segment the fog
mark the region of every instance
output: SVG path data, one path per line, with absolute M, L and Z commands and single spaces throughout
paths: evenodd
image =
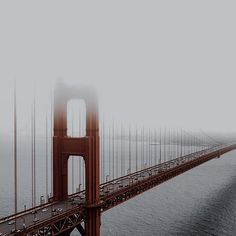
M 98 92 L 101 115 L 108 123 L 113 120 L 130 124 L 144 125 L 150 127 L 170 126 L 193 130 L 201 129 L 207 132 L 235 132 L 235 83 L 236 43 L 235 23 L 236 19 L 235 10 L 236 5 L 235 1 L 105 1 L 94 2 L 70 1 L 12 1 L 2 0 L 0 4 L 0 105 L 1 112 L 0 123 L 1 134 L 11 133 L 13 126 L 12 116 L 13 106 L 13 84 L 16 79 L 19 129 L 22 133 L 29 125 L 33 94 L 36 93 L 37 115 L 38 122 L 45 118 L 45 110 L 50 111 L 50 100 L 55 82 L 58 78 L 62 78 L 66 84 L 93 86 Z

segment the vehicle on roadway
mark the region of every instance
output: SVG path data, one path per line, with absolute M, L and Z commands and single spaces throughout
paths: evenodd
M 22 230 L 19 229 L 17 231 L 14 227 L 11 231 L 11 233 L 18 233 Z
M 11 225 L 15 223 L 15 222 L 16 221 L 12 220 L 8 222 L 8 225 Z
M 80 197 L 79 195 L 80 199 L 85 199 L 85 195 L 80 195 Z
M 33 222 L 35 222 L 39 221 L 39 218 L 35 217 L 33 220 Z

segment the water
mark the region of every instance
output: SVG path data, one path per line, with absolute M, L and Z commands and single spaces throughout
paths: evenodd
M 181 175 L 126 202 L 102 214 L 101 235 L 107 236 L 114 235 L 141 235 L 187 235 L 236 235 L 236 226 L 235 222 L 236 208 L 236 150 L 223 156 L 219 159 L 215 159 Z M 2 139 L 0 142 L 0 155 L 1 159 L 0 172 L 0 204 L 1 202 L 0 217 L 13 212 L 13 178 L 11 142 Z M 18 209 L 22 209 L 25 203 L 29 208 L 31 204 L 31 192 L 30 185 L 31 181 L 30 146 L 25 144 L 30 143 L 30 138 L 19 141 L 19 177 L 18 181 L 19 193 Z M 44 171 L 45 161 L 45 141 L 37 138 L 37 193 L 38 197 L 45 193 L 45 175 Z M 79 235 L 76 231 L 71 235 Z

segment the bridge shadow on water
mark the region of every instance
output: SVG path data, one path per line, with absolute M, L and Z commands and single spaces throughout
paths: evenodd
M 175 227 L 176 232 L 172 235 L 191 236 L 203 236 L 207 235 L 224 236 L 222 235 L 232 236 L 236 235 L 236 167 L 235 170 L 235 175 L 231 177 L 230 181 L 223 187 L 211 194 L 211 195 L 201 207 L 183 223 L 179 222 Z

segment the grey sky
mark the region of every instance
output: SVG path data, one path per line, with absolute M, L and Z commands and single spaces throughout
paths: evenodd
M 0 127 L 3 132 L 11 128 L 12 92 L 13 79 L 17 80 L 19 104 L 19 118 L 28 120 L 30 114 L 29 110 L 33 84 L 35 84 L 39 110 L 49 108 L 48 98 L 52 87 L 56 78 L 62 77 L 66 83 L 92 85 L 97 89 L 103 113 L 107 120 L 123 121 L 148 126 L 172 126 L 190 129 L 196 129 L 200 128 L 206 131 L 235 131 L 235 85 L 236 39 L 235 26 L 236 18 L 235 11 L 236 5 L 235 1 L 106 1 L 89 2 L 75 1 L 23 1 L 15 1 L 1 0 L 0 5 L 0 105 L 1 112 Z M 42 120 L 44 115 L 40 113 L 38 118 Z

